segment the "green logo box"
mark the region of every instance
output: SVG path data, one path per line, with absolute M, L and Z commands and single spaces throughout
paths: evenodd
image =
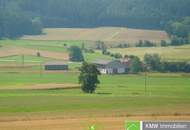
M 125 126 L 125 130 L 141 130 L 141 122 L 139 121 L 126 121 Z

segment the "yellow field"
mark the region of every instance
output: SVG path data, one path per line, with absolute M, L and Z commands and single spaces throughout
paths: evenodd
M 163 60 L 186 61 L 190 61 L 190 45 L 184 45 L 186 46 L 173 47 L 175 46 L 165 47 L 145 47 L 133 48 L 117 49 L 110 49 L 109 51 L 116 53 L 120 53 L 124 55 L 135 55 L 141 58 L 142 60 L 145 54 L 147 54 L 156 53 L 160 55 L 162 59 Z
M 158 43 L 159 42 L 162 40 L 164 40 L 168 41 L 170 39 L 165 31 L 151 30 L 132 29 L 128 28 L 112 27 L 101 27 L 99 28 L 48 28 L 44 30 L 45 35 L 31 36 L 24 36 L 23 39 L 36 40 L 76 40 L 93 41 L 97 41 L 99 40 L 104 41 L 109 43 L 113 43 L 115 42 L 119 43 L 123 42 L 134 43 L 138 42 L 140 40 L 147 40 Z

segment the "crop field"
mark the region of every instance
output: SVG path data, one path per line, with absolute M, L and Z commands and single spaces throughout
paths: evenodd
M 48 28 L 44 30 L 44 34 L 43 35 L 35 36 L 27 36 L 23 37 L 23 39 L 30 40 L 69 40 L 92 41 L 102 41 L 110 43 L 122 43 L 120 42 L 134 43 L 138 42 L 140 40 L 148 40 L 153 42 L 158 43 L 162 40 L 170 41 L 169 40 L 169 38 L 166 32 L 157 30 L 148 30 L 132 29 L 128 28 L 110 27 L 102 27 L 98 28 L 89 28 L 85 29 L 79 28 L 52 28 Z
M 156 53 L 160 55 L 162 59 L 162 60 L 177 61 L 190 61 L 190 45 L 185 45 L 183 46 L 178 46 L 162 47 L 136 47 L 128 48 L 122 49 L 124 48 L 119 49 L 121 48 L 116 48 L 110 49 L 110 51 L 116 53 L 120 53 L 124 55 L 135 55 L 141 58 L 142 60 L 145 54 L 151 54 Z

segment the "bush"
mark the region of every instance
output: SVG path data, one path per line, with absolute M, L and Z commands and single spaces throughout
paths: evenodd
M 167 42 L 165 40 L 161 40 L 160 46 L 161 45 L 163 47 L 164 47 L 168 46 Z
M 173 36 L 171 41 L 171 45 L 176 46 L 183 45 L 188 43 L 188 39 L 186 38 L 179 37 L 175 36 Z
M 37 57 L 41 57 L 41 53 L 39 52 L 37 52 Z
M 121 44 L 120 44 L 115 47 L 117 48 L 128 48 L 129 46 L 129 44 L 125 43 Z
M 84 61 L 84 57 L 82 52 L 80 48 L 77 46 L 71 46 L 69 49 L 69 56 L 71 61 L 79 62 Z
M 139 43 L 136 44 L 136 47 L 152 47 L 157 46 L 155 44 L 147 40 L 144 41 L 144 43 L 141 39 L 139 42 Z
M 119 53 L 116 53 L 112 56 L 115 57 L 117 59 L 123 58 L 121 57 L 123 56 Z
M 89 53 L 94 53 L 96 52 L 92 49 L 84 49 L 84 52 Z
M 164 62 L 162 63 L 163 65 L 163 71 L 168 72 L 184 72 L 189 73 L 190 71 L 190 64 L 186 62 Z

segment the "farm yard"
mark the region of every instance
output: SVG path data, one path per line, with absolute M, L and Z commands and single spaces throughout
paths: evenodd
M 90 125 L 95 125 L 97 130 L 123 129 L 125 120 L 160 120 L 164 119 L 173 120 L 190 120 L 190 88 L 190 73 L 162 73 L 154 72 L 148 73 L 113 75 L 100 75 L 100 83 L 95 94 L 84 94 L 81 90 L 78 81 L 79 74 L 78 69 L 82 64 L 79 62 L 73 62 L 69 61 L 69 55 L 68 48 L 73 45 L 81 47 L 84 44 L 86 48 L 93 48 L 94 42 L 86 42 L 89 40 L 98 40 L 96 39 L 73 39 L 70 41 L 66 38 L 71 36 L 65 35 L 66 39 L 61 39 L 62 34 L 65 33 L 62 29 L 47 29 L 47 35 L 30 37 L 32 36 L 27 36 L 22 39 L 14 40 L 0 40 L 0 125 L 0 129 L 5 130 L 33 130 L 63 130 L 68 130 L 77 128 L 80 130 L 88 130 Z M 145 53 L 157 53 L 161 55 L 162 60 L 173 61 L 190 61 L 190 45 L 173 47 L 150 47 L 112 48 L 108 48 L 108 52 L 119 53 L 139 56 L 142 60 Z M 69 71 L 44 71 L 44 63 L 57 60 L 62 61 L 69 65 Z M 101 50 L 94 50 L 94 53 L 84 52 L 85 61 L 91 62 L 99 58 L 108 59 L 114 59 L 111 56 L 102 54 Z M 102 27 L 89 33 L 88 30 L 82 30 L 86 34 L 80 34 L 81 36 L 94 35 L 95 31 L 101 31 Z M 107 32 L 111 32 L 109 35 L 113 37 L 120 37 L 121 32 L 114 35 L 108 28 Z M 73 35 L 73 30 L 68 30 L 68 35 Z M 74 30 L 77 36 L 82 32 Z M 105 38 L 106 41 L 116 40 L 114 39 Z M 119 28 L 112 28 L 116 33 Z M 164 35 L 158 35 L 162 38 L 167 39 Z M 57 30 L 57 34 L 52 33 Z M 157 40 L 153 35 L 153 40 Z M 36 55 L 39 51 L 40 56 Z M 98 38 L 104 35 L 100 34 Z M 153 33 L 147 32 L 144 33 Z

